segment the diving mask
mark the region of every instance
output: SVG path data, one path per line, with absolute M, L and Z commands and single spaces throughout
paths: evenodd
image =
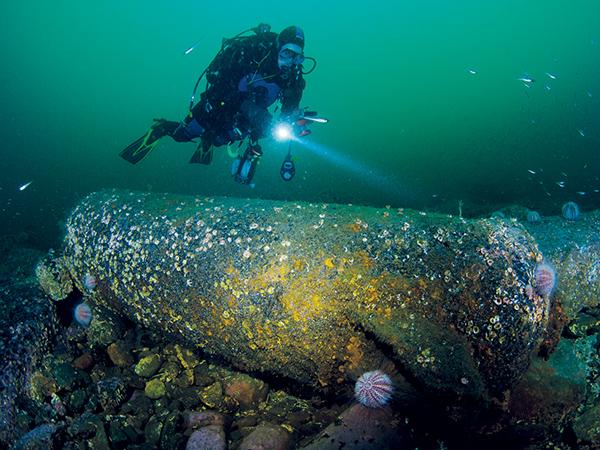
M 295 66 L 300 66 L 304 61 L 304 56 L 301 49 L 298 45 L 289 43 L 283 46 L 280 50 L 278 56 L 278 65 L 280 69 L 284 70 L 288 70 Z

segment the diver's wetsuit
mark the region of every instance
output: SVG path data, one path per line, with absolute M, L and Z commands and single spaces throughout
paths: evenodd
M 219 146 L 243 139 L 249 136 L 254 141 L 266 136 L 272 117 L 267 109 L 278 99 L 282 102 L 281 116 L 291 115 L 299 106 L 305 82 L 299 69 L 286 75 L 279 70 L 277 34 L 272 32 L 264 32 L 256 35 L 236 38 L 229 41 L 211 63 L 206 72 L 207 88 L 201 95 L 200 100 L 181 123 L 163 120 L 157 122 L 155 129 L 158 135 L 168 135 L 178 142 L 186 142 L 198 137 L 202 138 L 202 147 L 206 152 L 212 146 Z

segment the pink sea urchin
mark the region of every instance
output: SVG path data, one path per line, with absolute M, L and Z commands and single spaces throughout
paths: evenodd
M 367 407 L 372 408 L 380 408 L 386 405 L 391 399 L 393 391 L 393 384 L 389 376 L 380 370 L 376 370 L 374 371 L 366 372 L 357 379 L 355 386 L 355 397 L 358 402 Z
M 545 297 L 549 296 L 553 291 L 556 285 L 556 273 L 554 269 L 550 264 L 546 263 L 541 263 L 536 266 L 534 274 L 535 281 L 535 285 L 537 292 L 541 295 Z
M 83 278 L 83 284 L 84 288 L 88 291 L 92 291 L 96 288 L 97 284 L 97 280 L 95 276 L 89 273 L 87 273 Z
M 91 308 L 85 303 L 80 303 L 75 307 L 74 312 L 74 318 L 77 323 L 82 326 L 87 327 L 92 322 L 93 314 Z

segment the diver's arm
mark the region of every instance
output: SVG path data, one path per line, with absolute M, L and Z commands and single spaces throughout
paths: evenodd
M 285 120 L 285 119 L 294 118 L 293 116 L 297 114 L 299 110 L 299 106 L 302 96 L 305 85 L 306 84 L 304 79 L 300 78 L 295 84 L 284 90 L 281 102 L 282 102 L 281 113 L 281 118 Z

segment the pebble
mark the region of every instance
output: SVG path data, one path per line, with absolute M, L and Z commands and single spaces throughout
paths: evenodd
M 211 425 L 215 425 L 224 426 L 225 422 L 225 418 L 223 414 L 213 410 L 207 410 L 203 411 L 192 411 L 186 416 L 185 421 L 186 427 L 189 428 L 194 429 Z
M 250 434 L 243 439 L 239 447 L 239 450 L 255 450 L 259 449 L 264 450 L 286 450 L 290 448 L 291 440 L 289 433 L 279 426 L 267 422 L 263 422 L 256 427 Z
M 200 394 L 200 398 L 203 403 L 209 408 L 218 408 L 222 404 L 223 400 L 223 390 L 221 382 L 217 381 L 202 390 Z
M 108 345 L 107 352 L 110 359 L 117 367 L 125 368 L 131 366 L 134 362 L 132 357 L 124 343 L 120 341 L 118 341 Z
M 162 397 L 166 394 L 166 386 L 160 379 L 154 379 L 147 382 L 145 388 L 144 392 L 147 397 L 154 400 L 158 399 Z
M 138 376 L 145 378 L 150 378 L 155 375 L 159 368 L 162 362 L 160 356 L 156 354 L 151 354 L 153 355 L 146 356 L 140 359 L 140 360 L 136 365 L 134 371 Z
M 219 425 L 208 425 L 193 432 L 186 445 L 186 450 L 226 450 L 226 441 L 223 426 Z
M 236 400 L 242 410 L 252 409 L 258 407 L 258 404 L 266 399 L 268 391 L 268 386 L 260 380 L 251 377 L 245 374 L 236 374 L 226 382 L 225 394 L 230 397 Z
M 94 362 L 92 357 L 90 353 L 85 353 L 73 360 L 73 366 L 77 369 L 84 370 L 88 371 L 87 370 L 91 368 Z

